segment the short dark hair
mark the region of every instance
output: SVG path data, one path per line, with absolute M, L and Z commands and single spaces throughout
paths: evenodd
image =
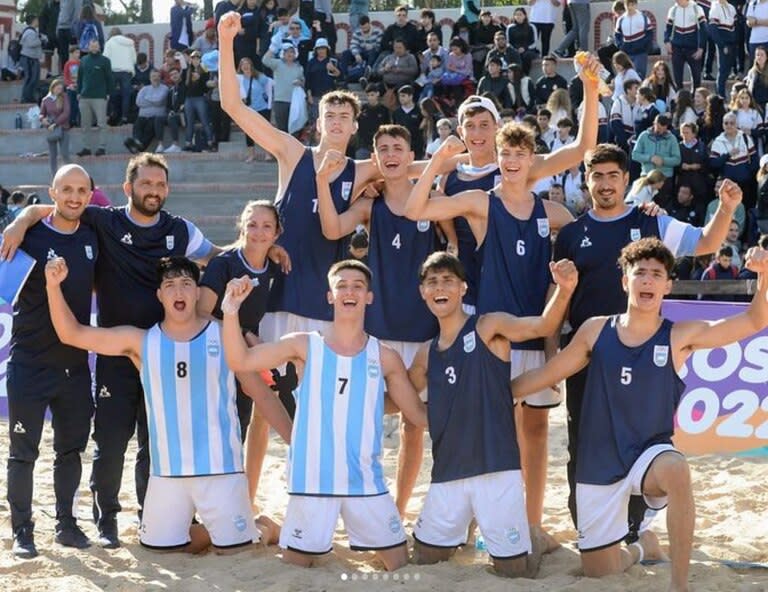
M 466 274 L 462 263 L 456 256 L 445 251 L 437 251 L 428 256 L 421 266 L 419 272 L 419 278 L 420 282 L 424 282 L 428 274 L 432 272 L 447 271 L 454 274 L 462 281 L 466 281 Z
M 645 87 L 643 86 L 638 89 L 638 94 L 643 97 L 650 102 L 655 102 L 656 98 L 654 91 L 649 87 Z
M 557 57 L 553 54 L 549 54 L 545 56 L 544 56 L 541 61 L 544 62 L 546 61 L 553 62 L 557 63 Z
M 662 125 L 666 127 L 670 127 L 672 122 L 671 123 L 671 119 L 668 115 L 664 114 L 660 114 L 656 116 L 654 121 L 660 125 Z
M 38 15 L 34 14 L 28 14 L 25 19 L 25 24 L 27 25 L 31 25 L 34 21 L 34 20 L 38 18 Z
M 598 145 L 592 150 L 587 152 L 585 160 L 585 165 L 587 170 L 598 164 L 609 163 L 616 163 L 623 172 L 628 172 L 628 164 L 626 152 L 615 144 L 603 143 Z
M 378 139 L 383 136 L 390 136 L 396 138 L 401 138 L 405 140 L 410 148 L 412 140 L 412 138 L 408 129 L 402 125 L 392 124 L 385 124 L 380 126 L 379 127 L 373 137 L 373 146 L 376 147 Z
M 139 168 L 143 166 L 148 167 L 155 167 L 163 169 L 168 180 L 169 170 L 167 160 L 161 155 L 153 153 L 143 152 L 131 158 L 128 163 L 126 171 L 125 181 L 132 185 L 135 181 L 138 175 Z
M 495 56 L 488 59 L 488 65 L 492 64 L 496 64 L 500 67 L 503 65 L 503 61 L 498 57 Z
M 443 61 L 441 56 L 437 54 L 432 54 L 434 55 L 430 55 L 430 61 L 435 60 L 442 64 L 442 60 Z
M 371 22 L 369 16 L 365 15 L 360 15 L 358 20 L 358 24 L 361 25 L 367 24 Z
M 372 273 L 369 267 L 359 260 L 353 259 L 347 259 L 335 263 L 332 265 L 327 274 L 329 285 L 331 285 L 331 278 L 340 272 L 346 269 L 350 269 L 359 271 L 365 276 L 367 285 L 370 288 L 372 280 Z
M 436 17 L 435 12 L 429 9 L 423 9 L 420 14 L 421 17 L 424 17 L 431 18 L 434 24 L 435 20 L 436 22 Z
M 551 118 L 552 115 L 550 110 L 546 108 L 539 108 L 537 112 L 537 116 L 547 116 L 545 117 Z
M 382 92 L 381 86 L 377 83 L 368 83 L 364 89 L 366 93 L 376 92 L 380 97 L 383 93 Z
M 729 257 L 733 257 L 733 251 L 732 247 L 728 245 L 724 245 L 719 248 L 717 254 L 718 257 L 724 256 Z
M 160 286 L 164 280 L 184 276 L 190 277 L 198 285 L 200 278 L 200 271 L 197 265 L 187 257 L 174 256 L 170 257 L 164 257 L 159 260 L 157 266 L 157 285 Z
M 670 277 L 675 265 L 675 260 L 674 256 L 668 247 L 657 237 L 646 237 L 633 242 L 623 248 L 618 261 L 623 273 L 626 274 L 629 268 L 643 260 L 655 260 L 661 263 L 665 267 L 668 277 Z
M 759 238 L 757 243 L 760 248 L 764 250 L 768 250 L 768 234 L 762 234 Z
M 574 124 L 572 120 L 567 117 L 565 117 L 558 120 L 557 124 L 556 124 L 558 128 L 565 127 L 573 128 Z
M 276 14 L 278 18 L 284 16 L 288 16 L 289 14 L 288 10 L 286 8 L 280 7 L 279 9 L 278 7 Z
M 640 82 L 635 79 L 632 79 L 624 81 L 623 85 L 623 89 L 626 94 L 632 87 L 636 86 L 640 86 Z
M 401 93 L 405 94 L 414 95 L 414 90 L 412 86 L 408 84 L 400 86 L 397 90 L 398 95 L 399 94 Z

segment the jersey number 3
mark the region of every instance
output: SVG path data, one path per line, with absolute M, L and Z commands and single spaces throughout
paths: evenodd
M 449 384 L 455 384 L 457 380 L 457 378 L 454 367 L 450 366 L 446 368 L 445 372 Z

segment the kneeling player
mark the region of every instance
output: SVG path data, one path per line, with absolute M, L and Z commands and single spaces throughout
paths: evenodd
M 459 545 L 464 544 L 470 521 L 475 518 L 484 537 L 497 574 L 508 576 L 535 576 L 544 545 L 543 540 L 531 544 L 509 381 L 510 369 L 510 343 L 550 335 L 563 319 L 569 300 L 578 280 L 575 266 L 567 259 L 549 265 L 558 288 L 541 316 L 518 317 L 505 313 L 491 313 L 479 316 L 465 314 L 461 301 L 467 289 L 463 267 L 455 256 L 440 252 L 427 258 L 420 271 L 421 295 L 440 324 L 439 336 L 419 350 L 410 371 L 411 379 L 418 390 L 428 386 L 429 402 L 427 406 L 433 458 L 432 481 L 414 532 L 416 563 L 432 563 L 448 559 Z
M 631 495 L 643 495 L 650 508 L 661 509 L 668 505 L 667 519 L 672 567 L 670 591 L 687 590 L 687 579 L 693 538 L 695 510 L 688 464 L 682 454 L 673 447 L 674 415 L 685 386 L 678 373 L 693 351 L 720 347 L 752 335 L 768 325 L 768 252 L 752 248 L 746 255 L 747 268 L 758 273 L 758 290 L 746 312 L 719 321 L 684 321 L 673 323 L 661 316 L 662 299 L 671 291 L 671 274 L 675 261 L 671 251 L 657 238 L 643 238 L 623 248 L 619 262 L 623 270 L 622 284 L 629 297 L 625 314 L 591 318 L 581 326 L 568 346 L 541 368 L 525 373 L 511 382 L 515 398 L 561 381 L 589 365 L 577 444 L 576 481 L 576 503 L 580 550 L 585 574 L 591 578 L 620 573 L 644 557 L 645 536 L 625 550 L 620 545 L 628 531 L 627 514 Z
M 49 303 L 53 325 L 63 343 L 105 355 L 128 357 L 140 371 L 148 419 L 151 456 L 151 472 L 140 529 L 140 544 L 153 550 L 199 552 L 212 544 L 219 553 L 240 550 L 260 541 L 276 542 L 280 528 L 264 516 L 254 523 L 243 466 L 243 457 L 235 399 L 234 375 L 226 366 L 222 349 L 219 325 L 197 315 L 199 269 L 187 258 L 176 257 L 160 260 L 157 296 L 164 308 L 164 320 L 147 330 L 129 326 L 102 328 L 79 324 L 62 296 L 61 283 L 69 272 L 62 257 L 49 260 L 45 270 Z M 275 415 L 286 412 L 268 389 L 255 387 L 252 377 L 239 377 L 246 392 L 259 392 L 257 403 L 265 415 L 280 424 Z M 204 524 L 190 526 L 196 513 Z

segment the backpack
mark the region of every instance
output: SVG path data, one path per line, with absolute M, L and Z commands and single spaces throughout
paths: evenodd
M 10 59 L 12 59 L 14 63 L 18 63 L 21 57 L 21 49 L 22 51 L 21 39 L 26 31 L 30 29 L 34 30 L 34 28 L 27 26 L 22 32 L 18 39 L 11 39 L 8 45 L 7 53 Z
M 82 52 L 87 53 L 89 50 L 89 45 L 92 40 L 99 40 L 98 31 L 96 24 L 91 22 L 86 22 L 83 26 L 79 39 L 79 47 Z

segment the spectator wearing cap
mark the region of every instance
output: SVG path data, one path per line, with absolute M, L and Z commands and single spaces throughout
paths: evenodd
M 359 25 L 353 32 L 349 48 L 342 53 L 340 65 L 345 82 L 357 82 L 361 77 L 366 78 L 370 77 L 370 70 L 379 55 L 383 33 L 381 29 L 373 26 L 367 14 L 359 17 Z
M 421 132 L 422 115 L 420 109 L 414 104 L 414 88 L 410 85 L 403 85 L 397 89 L 397 96 L 399 105 L 394 111 L 392 115 L 392 123 L 406 127 L 411 134 L 412 144 L 412 149 L 416 159 L 421 159 L 424 149 L 424 138 Z
M 665 184 L 659 192 L 659 199 L 662 204 L 670 197 L 674 186 L 673 180 L 675 167 L 679 166 L 681 161 L 680 148 L 676 137 L 670 132 L 671 118 L 664 114 L 656 116 L 652 128 L 646 130 L 639 135 L 631 155 L 632 160 L 640 164 L 642 174 L 647 175 L 654 170 L 662 171 L 666 179 Z
M 304 86 L 304 71 L 297 59 L 297 51 L 293 44 L 286 42 L 282 47 L 279 58 L 275 57 L 271 49 L 264 55 L 262 60 L 264 65 L 273 71 L 274 87 L 274 94 L 272 106 L 272 110 L 276 127 L 281 130 L 287 132 L 289 119 L 290 109 L 294 86 Z
M 119 27 L 113 27 L 104 47 L 103 55 L 110 60 L 114 79 L 116 84 L 116 92 L 112 93 L 111 102 L 119 104 L 119 116 L 118 120 L 122 123 L 127 123 L 129 114 L 132 89 L 132 80 L 137 59 L 137 55 L 134 41 L 123 35 Z
M 196 38 L 192 44 L 192 49 L 199 52 L 203 56 L 210 52 L 218 49 L 218 42 L 216 30 L 211 21 L 210 26 L 207 25 L 203 33 Z M 235 44 L 237 47 L 237 42 Z
M 401 39 L 397 39 L 393 44 L 393 52 L 382 60 L 378 70 L 378 74 L 386 85 L 391 88 L 398 88 L 404 85 L 412 84 L 418 76 L 419 72 L 419 66 L 414 55 L 408 52 L 405 41 Z
M 500 58 L 495 57 L 488 60 L 487 64 L 488 74 L 480 79 L 477 89 L 477 94 L 482 95 L 492 95 L 499 105 L 508 108 L 512 108 L 512 101 L 508 89 L 508 79 L 502 75 L 502 62 Z
M 330 56 L 330 43 L 324 38 L 319 38 L 314 45 L 313 55 L 305 69 L 305 85 L 310 106 L 310 118 L 314 120 L 317 116 L 317 106 L 321 97 L 336 87 L 336 82 L 341 75 L 337 60 Z

